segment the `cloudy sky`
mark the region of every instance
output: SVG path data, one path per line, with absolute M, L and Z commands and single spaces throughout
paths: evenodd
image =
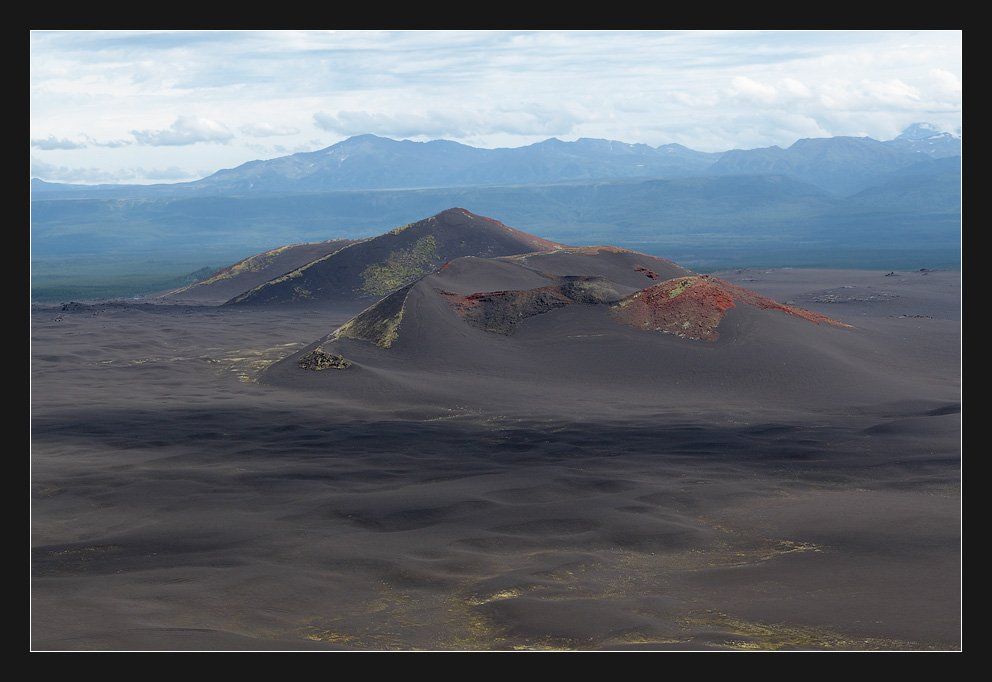
M 911 122 L 925 121 L 957 133 L 961 124 L 961 32 L 421 32 L 32 32 L 31 39 L 31 176 L 66 182 L 170 182 L 195 178 L 251 160 L 317 149 L 362 132 L 418 140 L 444 138 L 484 147 L 517 146 L 555 137 L 566 140 L 592 136 L 654 145 L 675 142 L 706 151 L 790 144 L 802 137 L 861 134 L 888 140 Z

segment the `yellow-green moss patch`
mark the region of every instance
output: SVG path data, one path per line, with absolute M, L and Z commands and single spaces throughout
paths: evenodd
M 382 348 L 389 348 L 398 337 L 400 325 L 404 316 L 406 297 L 409 290 L 409 286 L 396 292 L 367 309 L 338 328 L 333 334 L 333 338 L 350 338 L 363 340 L 371 342 Z
M 434 236 L 428 235 L 417 240 L 410 248 L 391 252 L 384 263 L 371 264 L 360 274 L 363 282 L 359 292 L 369 296 L 382 296 L 408 284 L 432 270 L 440 259 L 437 252 L 437 244 Z

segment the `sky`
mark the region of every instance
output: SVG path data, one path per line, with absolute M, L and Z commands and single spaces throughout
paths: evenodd
M 191 180 L 248 161 L 319 149 L 357 134 L 371 133 L 397 139 L 448 139 L 480 147 L 522 146 L 552 137 L 567 140 L 589 137 L 657 145 L 675 142 L 703 151 L 790 145 L 800 138 L 850 135 L 890 139 L 912 122 L 929 122 L 948 132 L 961 133 L 961 33 L 957 31 L 687 31 L 683 32 L 331 31 L 220 32 L 32 31 L 30 43 L 30 175 L 52 181 L 143 183 Z

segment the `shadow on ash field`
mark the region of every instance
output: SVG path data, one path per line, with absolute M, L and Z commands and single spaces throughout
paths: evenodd
M 158 306 L 114 306 L 68 312 L 40 308 L 33 314 L 33 646 L 38 649 L 436 649 L 646 648 L 651 649 L 942 649 L 959 647 L 959 407 L 954 400 L 924 396 L 875 409 L 812 413 L 726 410 L 645 410 L 631 415 L 510 417 L 455 409 L 435 418 L 353 409 L 315 394 L 266 387 L 252 381 L 260 369 L 326 333 L 351 313 L 238 311 Z M 853 300 L 840 304 L 817 292 L 862 285 L 854 273 L 777 272 L 744 273 L 751 288 L 808 299 L 807 306 L 903 339 L 918 335 L 951 349 L 935 361 L 953 397 L 956 384 L 957 288 L 926 296 Z

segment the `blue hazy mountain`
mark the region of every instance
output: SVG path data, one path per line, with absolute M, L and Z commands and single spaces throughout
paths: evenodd
M 839 195 L 848 195 L 869 187 L 888 174 L 918 165 L 923 158 L 960 156 L 960 138 L 943 134 L 932 137 L 921 137 L 919 128 L 920 124 L 916 124 L 894 140 L 883 142 L 866 137 L 843 137 L 802 139 L 785 149 L 776 146 L 749 150 L 732 150 L 725 153 L 708 169 L 708 173 L 719 175 L 746 174 L 781 174 L 799 179 Z
M 936 244 L 956 251 L 960 210 L 960 158 L 937 159 L 923 159 L 913 166 L 877 177 L 874 185 L 848 197 L 838 197 L 813 185 L 782 175 L 713 175 L 664 179 L 403 190 L 346 190 L 305 193 L 256 193 L 239 196 L 173 196 L 126 198 L 89 196 L 49 199 L 37 195 L 33 203 L 32 246 L 35 258 L 143 254 L 201 257 L 217 265 L 287 243 L 372 236 L 387 226 L 411 222 L 456 205 L 483 215 L 491 215 L 514 227 L 557 241 L 576 244 L 603 243 L 649 246 L 657 253 L 678 253 L 694 262 L 706 261 L 719 251 L 719 262 L 736 262 L 762 248 L 802 250 L 802 244 L 832 245 L 849 254 L 868 244 L 881 249 L 894 241 L 902 248 L 926 253 Z M 908 221 L 933 227 L 903 241 L 898 228 Z
M 941 131 L 930 123 L 915 123 L 907 127 L 896 139 L 886 142 L 891 146 L 898 149 L 922 153 L 934 158 L 943 158 L 961 155 L 961 137 L 950 133 Z
M 612 243 L 675 258 L 691 266 L 768 265 L 818 265 L 838 267 L 951 267 L 957 263 L 960 239 L 960 155 L 960 139 L 917 124 L 893 141 L 847 137 L 801 140 L 785 150 L 777 147 L 706 154 L 675 145 L 656 147 L 587 139 L 570 142 L 553 140 L 514 149 L 485 150 L 445 141 L 418 143 L 361 135 L 319 151 L 244 164 L 192 183 L 150 187 L 110 185 L 91 187 L 32 181 L 32 258 L 38 272 L 63 273 L 70 262 L 99 276 L 107 268 L 124 268 L 127 263 L 175 263 L 190 272 L 207 265 L 218 267 L 287 243 L 367 237 L 458 205 L 545 238 L 572 244 Z
M 383 189 L 543 183 L 608 178 L 679 176 L 703 172 L 718 155 L 697 152 L 674 144 L 655 148 L 646 145 L 587 139 L 567 143 L 554 138 L 519 148 L 482 149 L 444 140 L 425 142 L 400 141 L 369 135 L 361 135 L 315 152 L 302 153 L 267 161 L 250 162 L 233 169 L 220 171 L 196 183 L 198 188 L 225 192 L 266 191 L 316 191 L 332 189 Z
M 554 138 L 523 147 L 490 149 L 474 147 L 446 140 L 423 142 L 390 139 L 373 135 L 359 135 L 320 150 L 249 162 L 232 169 L 224 169 L 195 182 L 140 187 L 97 185 L 88 192 L 132 196 L 167 193 L 234 194 L 265 192 L 305 192 L 350 189 L 392 189 L 523 184 L 640 177 L 668 177 L 702 174 L 720 155 L 696 151 L 674 143 L 658 147 L 587 138 L 566 142 Z M 32 188 L 37 192 L 80 192 L 84 186 L 62 185 L 37 181 Z
M 788 148 L 772 147 L 716 153 L 699 152 L 675 143 L 659 146 L 583 138 L 569 143 L 554 138 L 523 147 L 484 149 L 444 140 L 418 142 L 365 135 L 353 137 L 321 150 L 250 162 L 217 172 L 194 182 L 146 186 L 99 185 L 94 187 L 33 181 L 34 193 L 139 196 L 170 194 L 223 194 L 309 192 L 348 189 L 399 189 L 555 183 L 613 179 L 686 177 L 705 174 L 724 175 L 785 174 L 843 196 L 866 188 L 877 176 L 916 164 L 922 156 L 935 158 L 960 155 L 960 138 L 920 123 L 910 126 L 897 139 L 882 142 L 869 138 L 839 137 L 800 140 Z
M 894 211 L 924 215 L 938 213 L 961 213 L 961 160 L 959 156 L 937 158 L 932 161 L 918 163 L 880 177 L 876 184 L 845 199 L 844 206 L 848 208 L 869 207 L 875 211 Z

